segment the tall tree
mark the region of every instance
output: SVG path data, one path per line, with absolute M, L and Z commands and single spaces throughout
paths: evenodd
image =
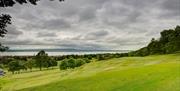
M 37 68 L 38 66 L 41 71 L 42 69 L 42 68 L 46 63 L 48 59 L 48 54 L 44 52 L 46 51 L 42 50 L 35 56 L 36 61 L 35 61 Z
M 7 26 L 7 24 L 11 24 L 11 16 L 6 14 L 2 14 L 1 16 L 0 14 L 0 36 L 1 38 L 4 37 L 7 32 L 6 28 Z M 0 42 L 0 51 L 4 51 L 8 49 L 8 47 L 2 46 Z

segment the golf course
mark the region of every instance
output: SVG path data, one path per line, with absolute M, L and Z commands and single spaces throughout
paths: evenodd
M 180 0 L 0 0 L 0 91 L 180 91 Z
M 159 55 L 153 55 L 145 57 L 127 57 L 108 59 L 110 60 L 96 61 L 95 59 L 91 60 L 92 62 L 76 68 L 75 69 L 59 70 L 58 67 L 53 69 L 38 71 L 28 72 L 19 74 L 15 74 L 7 73 L 4 77 L 0 77 L 1 91 L 180 91 L 180 53 L 175 54 Z

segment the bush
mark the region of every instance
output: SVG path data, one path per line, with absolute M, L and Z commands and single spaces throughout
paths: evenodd
M 68 63 L 68 67 L 71 68 L 75 68 L 76 66 L 76 60 L 72 58 L 71 58 L 66 62 Z
M 91 62 L 89 58 L 84 58 L 83 61 L 84 59 L 85 63 L 90 63 Z
M 68 64 L 66 60 L 68 59 L 66 59 L 62 61 L 59 66 L 61 70 L 66 70 L 68 68 Z
M 86 63 L 90 63 L 90 60 L 88 59 L 83 58 L 85 59 L 77 59 L 69 58 L 71 59 L 66 59 L 61 62 L 59 66 L 60 69 L 63 70 L 69 69 L 72 68 L 72 69 L 76 67 L 79 67 Z
M 79 67 L 86 63 L 86 61 L 82 59 L 77 59 L 76 62 L 76 67 Z
M 50 67 L 57 66 L 58 63 L 56 63 L 58 62 L 54 60 L 50 60 Z

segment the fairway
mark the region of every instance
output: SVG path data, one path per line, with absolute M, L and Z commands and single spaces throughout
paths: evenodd
M 61 71 L 57 68 L 58 69 L 52 69 L 40 71 L 18 74 L 13 75 L 9 73 L 4 77 L 0 77 L 0 82 L 2 89 L 1 91 L 180 91 L 180 54 L 171 54 L 167 55 L 156 55 L 144 57 L 132 57 L 116 58 L 102 61 L 94 62 L 89 63 L 77 68 Z

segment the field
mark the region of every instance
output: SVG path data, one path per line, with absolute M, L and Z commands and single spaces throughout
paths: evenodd
M 9 73 L 4 77 L 0 77 L 0 83 L 3 91 L 180 91 L 180 54 L 170 54 L 168 55 L 156 55 L 144 57 L 131 57 L 117 58 L 101 61 L 95 62 L 95 61 L 77 68 L 61 71 L 57 68 L 58 69 L 52 69 L 48 70 L 31 72 L 27 73 L 17 74 L 13 75 Z

